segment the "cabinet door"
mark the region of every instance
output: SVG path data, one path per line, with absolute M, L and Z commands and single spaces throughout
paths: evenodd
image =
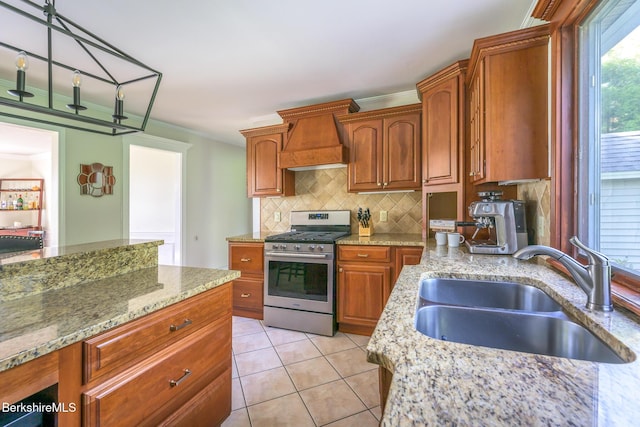
M 424 143 L 422 149 L 423 184 L 427 185 L 448 184 L 454 184 L 459 182 L 458 168 L 459 154 L 458 149 L 460 140 L 459 127 L 459 77 L 456 76 L 423 93 L 423 123 Z
M 395 247 L 395 255 L 393 285 L 396 281 L 401 272 L 402 268 L 406 265 L 416 265 L 420 263 L 422 255 L 423 249 L 422 247 Z
M 368 191 L 377 190 L 382 188 L 382 179 L 381 160 L 383 151 L 382 144 L 383 135 L 382 128 L 382 120 L 375 119 L 359 122 L 354 122 L 349 124 L 347 128 L 349 135 L 348 139 L 350 155 L 348 191 Z
M 483 63 L 478 65 L 478 71 L 469 88 L 470 106 L 470 121 L 469 125 L 470 131 L 470 140 L 469 144 L 470 156 L 470 171 L 469 173 L 471 182 L 475 182 L 484 179 L 485 174 L 484 161 L 484 102 L 483 77 L 484 73 L 483 68 Z
M 387 265 L 378 265 L 338 264 L 337 311 L 338 322 L 364 326 L 375 327 L 382 312 L 391 289 L 391 267 Z
M 421 171 L 420 128 L 420 112 L 383 119 L 384 131 L 384 153 L 382 157 L 383 165 L 383 188 L 389 190 L 420 189 L 421 183 L 420 179 Z
M 284 133 L 278 133 L 274 134 L 250 137 L 247 142 L 247 161 L 248 197 L 254 197 L 274 195 L 293 195 L 293 189 L 295 184 L 291 182 L 293 178 L 293 172 L 280 169 L 277 164 L 278 153 L 282 150 L 284 137 Z

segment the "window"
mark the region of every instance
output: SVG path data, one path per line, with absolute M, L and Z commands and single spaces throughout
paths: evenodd
M 607 255 L 614 264 L 614 270 L 640 278 L 640 0 L 603 0 L 590 14 L 579 28 L 579 87 L 578 100 L 579 110 L 577 182 L 578 204 L 577 227 L 579 238 L 589 246 Z

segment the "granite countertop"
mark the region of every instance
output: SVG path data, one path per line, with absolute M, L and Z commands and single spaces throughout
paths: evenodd
M 437 247 L 429 240 L 424 251 L 421 265 L 404 267 L 367 347 L 368 360 L 384 367 L 394 373 L 381 425 L 389 426 L 422 425 L 584 425 L 634 425 L 640 417 L 640 399 L 634 391 L 640 389 L 640 345 L 640 318 L 617 306 L 613 313 L 598 313 L 585 310 L 586 294 L 572 281 L 535 261 L 520 261 L 508 256 L 478 255 L 470 254 L 464 249 Z M 432 339 L 416 331 L 414 327 L 414 316 L 420 279 L 425 277 L 451 277 L 517 281 L 539 287 L 563 305 L 565 312 L 585 325 L 631 363 L 622 364 L 598 363 L 488 348 Z
M 155 266 L 131 272 L 36 293 L 15 299 L 0 301 L 0 372 L 59 349 L 190 297 L 239 277 L 238 271 L 171 266 Z M 64 251 L 68 254 L 75 249 L 67 247 Z

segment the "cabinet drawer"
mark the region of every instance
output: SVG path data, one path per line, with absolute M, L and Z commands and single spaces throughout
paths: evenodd
M 228 283 L 149 315 L 131 322 L 85 341 L 83 345 L 84 369 L 84 383 L 88 382 L 128 366 L 175 342 L 220 318 L 230 314 L 232 304 L 231 299 L 231 284 Z
M 338 245 L 338 260 L 341 261 L 375 262 L 391 262 L 391 247 L 385 246 L 360 246 Z
M 83 394 L 84 426 L 113 426 L 117 425 L 156 426 L 190 400 L 228 369 L 231 363 L 231 318 L 228 317 L 181 340 L 179 344 L 165 349 L 147 360 Z
M 259 244 L 234 243 L 229 245 L 229 261 L 230 269 L 234 270 L 238 270 L 244 273 L 263 275 L 264 261 L 264 244 Z
M 234 309 L 241 308 L 249 310 L 262 312 L 263 308 L 263 280 L 245 279 L 241 278 L 233 281 L 233 303 Z

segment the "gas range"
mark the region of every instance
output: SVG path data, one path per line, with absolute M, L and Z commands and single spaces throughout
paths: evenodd
M 292 211 L 291 216 L 291 231 L 280 234 L 269 236 L 265 239 L 265 249 L 278 252 L 305 253 L 313 252 L 320 253 L 332 253 L 335 241 L 350 234 L 350 211 Z

